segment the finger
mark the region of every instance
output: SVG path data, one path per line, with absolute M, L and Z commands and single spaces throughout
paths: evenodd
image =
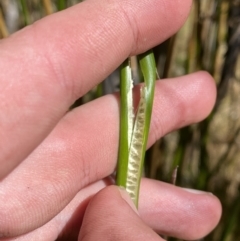
M 1 41 L 0 49 L 1 53 L 0 66 L 0 85 L 2 89 L 0 97 L 0 106 L 1 112 L 0 121 L 1 131 L 0 146 L 2 146 L 0 154 L 0 178 L 4 176 L 34 149 L 42 140 L 65 113 L 76 98 L 81 96 L 111 73 L 121 62 L 131 54 L 140 53 L 161 42 L 175 32 L 184 23 L 192 1 L 188 0 L 183 1 L 145 0 L 133 1 L 125 0 L 120 2 L 116 0 L 108 1 L 89 0 L 69 9 L 45 18 L 5 40 Z M 174 21 L 171 20 L 174 15 Z
M 143 241 L 147 240 L 152 241 L 158 241 L 163 240 L 146 225 L 142 221 L 138 215 L 136 210 L 130 198 L 124 190 L 121 190 L 115 186 L 109 186 L 101 191 L 97 194 L 93 198 L 88 206 L 84 216 L 83 223 L 80 232 L 79 241 L 107 240 L 125 241 L 136 240 Z
M 76 196 L 71 201 L 61 212 L 48 222 L 42 226 L 28 233 L 21 235 L 17 237 L 7 238 L 0 238 L 1 241 L 62 241 L 77 240 L 79 232 L 83 218 L 85 210 L 92 196 L 102 189 L 106 187 L 106 185 L 111 183 L 109 179 L 105 179 L 92 184 L 78 192 Z
M 139 209 L 140 215 L 149 226 L 153 228 L 157 232 L 169 236 L 185 240 L 199 240 L 211 232 L 215 228 L 219 221 L 221 216 L 221 205 L 218 199 L 212 194 L 189 189 L 185 189 L 171 185 L 172 184 L 163 183 L 156 181 L 145 179 L 141 184 Z
M 188 190 L 168 184 L 148 179 L 142 178 L 139 202 L 139 212 L 142 219 L 148 226 L 157 232 L 165 235 L 172 236 L 186 240 L 197 240 L 204 236 L 206 236 L 217 224 L 221 215 L 221 205 L 215 196 L 207 193 L 199 193 L 195 190 Z M 55 240 L 58 238 L 59 241 L 70 240 L 76 240 L 81 226 L 84 212 L 87 205 L 92 196 L 111 182 L 105 180 L 92 184 L 80 191 L 68 205 L 55 217 L 49 222 L 43 226 L 29 233 L 18 238 L 19 241 L 38 240 Z M 8 239 L 5 241 L 11 241 L 16 239 Z
M 4 233 L 9 233 L 9 235 L 15 235 L 29 231 L 47 222 L 67 204 L 81 188 L 93 182 L 109 175 L 113 172 L 116 165 L 118 144 L 119 108 L 116 96 L 110 95 L 96 100 L 73 111 L 68 114 L 39 148 L 21 165 L 1 183 L 0 190 L 2 197 L 0 200 L 0 210 L 1 214 L 0 225 Z M 192 75 L 164 81 L 158 82 L 156 86 L 153 115 L 150 132 L 149 145 L 153 144 L 154 141 L 172 130 L 194 122 L 200 121 L 208 114 L 213 106 L 216 94 L 214 82 L 208 74 L 201 72 Z M 5 200 L 12 200 L 7 206 Z M 9 213 L 12 213 L 11 218 L 9 218 Z M 27 214 L 28 218 L 24 219 Z
M 202 192 L 195 190 L 191 190 L 178 187 L 158 181 L 143 178 L 141 184 L 139 208 L 139 214 L 143 221 L 151 228 L 160 234 L 185 240 L 198 240 L 210 233 L 217 225 L 221 216 L 221 205 L 218 199 L 213 194 Z M 78 234 L 82 220 L 82 216 L 79 211 L 81 208 L 82 197 L 86 197 L 95 193 L 104 187 L 102 182 L 98 182 L 85 188 L 78 196 L 78 198 L 75 197 L 75 208 L 73 203 L 69 204 L 67 208 L 61 212 L 61 216 L 57 218 L 58 222 L 58 231 L 61 226 L 64 230 L 60 236 L 60 241 L 67 240 L 71 237 L 74 241 L 77 237 L 72 234 Z M 74 213 L 68 211 L 71 210 L 75 210 Z M 65 228 L 62 227 L 67 223 Z

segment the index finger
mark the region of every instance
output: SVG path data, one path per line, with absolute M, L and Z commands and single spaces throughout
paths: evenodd
M 76 6 L 43 19 L 13 35 L 9 38 L 0 42 L 0 84 L 1 88 L 0 99 L 0 149 L 0 178 L 6 175 L 42 141 L 65 113 L 74 101 L 106 77 L 128 56 L 143 52 L 164 40 L 175 32 L 183 23 L 191 6 L 191 0 L 169 0 L 125 0 L 121 1 L 115 0 L 88 0 Z

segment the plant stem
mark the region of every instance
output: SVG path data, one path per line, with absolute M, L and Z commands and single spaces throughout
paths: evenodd
M 24 18 L 24 22 L 26 26 L 30 24 L 30 16 L 28 11 L 27 4 L 26 0 L 21 0 L 22 11 L 23 13 Z
M 129 104 L 130 106 L 128 95 L 129 91 L 131 91 L 131 71 L 129 74 L 130 68 L 129 63 L 129 59 L 128 59 L 126 60 L 125 60 L 121 67 L 120 74 L 120 80 L 121 78 L 120 87 L 120 93 L 121 97 L 120 102 L 121 109 L 120 110 L 120 132 L 119 153 L 118 160 L 116 184 L 125 188 L 126 188 L 127 180 L 128 165 L 129 151 L 129 146 L 130 144 L 128 130 L 129 132 Z
M 121 68 L 121 78 L 120 89 L 121 95 L 120 126 L 120 135 L 119 152 L 116 184 L 125 188 L 126 188 L 137 208 L 138 205 L 138 200 L 140 183 L 145 155 L 150 125 L 153 101 L 156 76 L 156 66 L 154 56 L 152 51 L 149 51 L 139 56 L 139 61 L 144 79 L 144 84 L 141 90 L 141 97 L 136 118 L 134 123 L 132 92 L 132 84 L 131 69 L 128 61 L 124 62 Z

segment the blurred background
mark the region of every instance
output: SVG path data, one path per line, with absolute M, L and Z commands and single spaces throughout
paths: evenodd
M 240 0 L 193 0 L 194 4 L 190 15 L 187 21 L 180 31 L 170 39 L 158 46 L 154 50 L 157 63 L 159 76 L 163 78 L 178 76 L 190 73 L 199 70 L 206 70 L 214 77 L 218 90 L 217 102 L 213 111 L 209 117 L 202 122 L 171 133 L 158 141 L 147 153 L 145 165 L 145 176 L 171 183 L 172 171 L 178 166 L 176 185 L 186 187 L 204 190 L 211 192 L 218 196 L 223 206 L 223 216 L 217 228 L 201 241 L 233 241 L 240 240 L 240 67 L 240 54 Z M 72 0 L 0 0 L 0 38 L 4 38 L 18 30 L 49 14 L 62 10 L 81 1 Z M 98 86 L 76 102 L 73 107 L 83 104 L 102 95 L 118 90 L 119 82 L 119 74 L 117 70 Z M 140 79 L 136 59 L 133 57 L 134 73 L 134 78 L 137 83 Z M 169 237 L 169 241 L 177 240 Z

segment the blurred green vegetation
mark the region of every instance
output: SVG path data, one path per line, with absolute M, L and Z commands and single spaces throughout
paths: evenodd
M 217 228 L 209 235 L 201 240 L 208 241 L 232 241 L 239 240 L 240 234 L 240 140 L 240 68 L 237 68 L 240 64 L 239 52 L 240 48 L 240 0 L 194 0 L 192 11 L 186 23 L 176 35 L 154 49 L 155 55 L 158 65 L 158 71 L 161 78 L 173 77 L 190 73 L 199 70 L 206 70 L 214 77 L 218 90 L 217 102 L 211 115 L 204 121 L 171 133 L 160 140 L 148 151 L 145 166 L 145 175 L 157 179 L 170 182 L 172 173 L 175 167 L 179 165 L 176 185 L 204 190 L 211 192 L 218 196 L 223 206 L 223 216 Z M 66 8 L 81 1 L 73 0 L 20 0 L 0 0 L 0 37 L 5 37 L 23 27 L 47 15 Z M 102 94 L 118 90 L 118 70 L 106 79 L 103 84 L 84 97 L 77 101 L 76 105 L 82 104 Z M 135 79 L 139 79 L 138 71 L 134 74 Z M 167 238 L 172 241 L 177 239 Z

